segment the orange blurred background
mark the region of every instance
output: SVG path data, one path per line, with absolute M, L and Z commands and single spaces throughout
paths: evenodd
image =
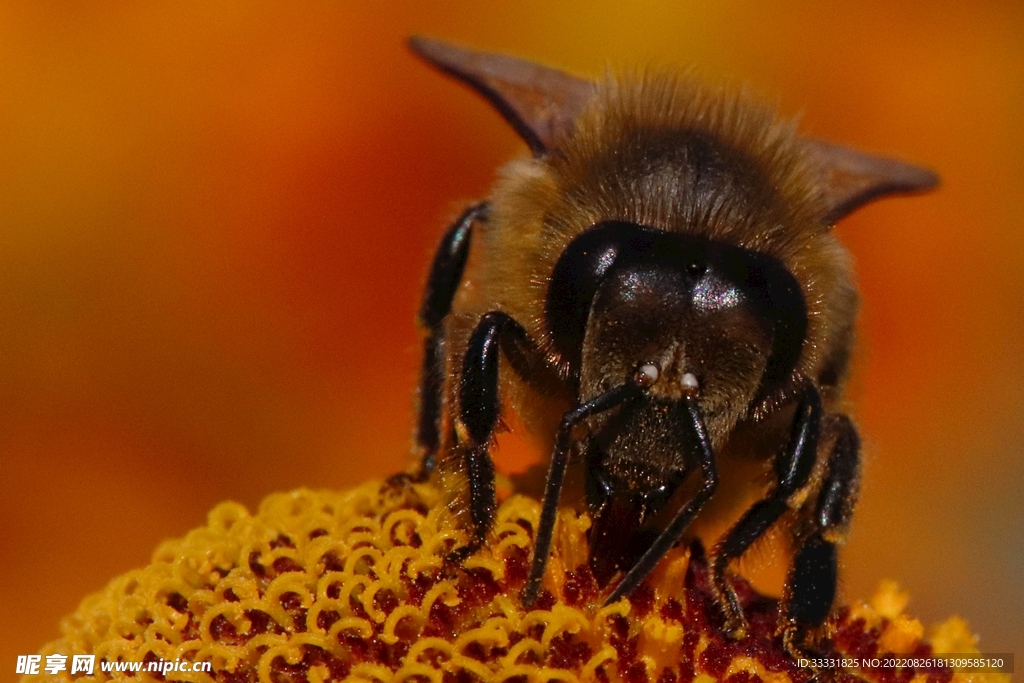
M 3 3 L 0 7 L 0 469 L 0 672 L 57 635 L 57 621 L 115 575 L 145 563 L 158 542 L 201 524 L 214 503 L 233 498 L 253 508 L 266 493 L 299 486 L 344 487 L 406 467 L 419 348 L 413 321 L 429 256 L 448 219 L 470 200 L 486 195 L 496 167 L 525 148 L 506 125 L 478 99 L 415 61 L 401 43 L 412 32 L 544 61 L 584 75 L 599 75 L 608 64 L 693 64 L 707 78 L 731 78 L 770 95 L 814 135 L 928 164 L 941 172 L 944 185 L 936 195 L 873 204 L 837 228 L 856 259 L 862 290 L 861 340 L 852 394 L 866 446 L 862 497 L 845 557 L 844 593 L 867 598 L 882 578 L 894 578 L 912 592 L 911 611 L 930 623 L 954 613 L 967 617 L 987 652 L 1024 652 L 1024 13 L 1022 3 L 753 3 L 597 2 L 576 6 L 547 3 L 199 3 L 167 2 Z

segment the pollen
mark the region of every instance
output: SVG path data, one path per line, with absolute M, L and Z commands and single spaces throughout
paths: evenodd
M 222 503 L 209 514 L 206 525 L 158 547 L 150 565 L 118 577 L 61 623 L 61 637 L 41 649 L 42 655 L 94 654 L 97 664 L 92 674 L 25 675 L 23 683 L 53 680 L 172 680 L 271 683 L 353 681 L 460 683 L 474 681 L 590 681 L 631 683 L 809 681 L 816 672 L 788 655 L 775 635 L 777 601 L 758 594 L 738 576 L 733 582 L 750 622 L 749 637 L 737 642 L 724 637 L 709 583 L 707 565 L 699 546 L 675 549 L 631 598 L 608 606 L 587 565 L 587 515 L 561 510 L 543 590 L 530 611 L 520 605 L 540 510 L 537 500 L 514 494 L 500 506 L 488 546 L 458 565 L 444 559 L 467 540 L 432 484 L 371 482 L 344 493 L 303 490 L 269 496 L 254 515 L 237 503 Z M 868 660 L 893 655 L 923 657 L 940 652 L 976 653 L 968 627 L 953 618 L 926 637 L 921 623 L 903 613 L 907 597 L 888 582 L 871 601 L 841 608 L 829 621 L 830 638 L 822 648 L 822 657 Z M 836 675 L 835 680 L 947 682 L 1010 679 L 999 674 L 961 674 L 940 666 L 913 668 L 852 668 Z M 211 672 L 123 673 L 104 671 L 103 663 L 159 661 L 210 662 Z
M 658 366 L 651 363 L 645 363 L 636 370 L 635 380 L 641 387 L 649 387 L 656 383 L 660 377 L 660 370 Z

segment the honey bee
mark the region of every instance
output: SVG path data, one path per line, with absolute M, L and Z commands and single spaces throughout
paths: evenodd
M 660 71 L 593 82 L 513 57 L 475 52 L 415 37 L 409 43 L 418 56 L 477 91 L 511 124 L 533 153 L 504 167 L 489 199 L 467 209 L 443 236 L 431 268 L 419 317 L 425 339 L 417 434 L 423 478 L 437 471 L 466 491 L 469 543 L 455 554 L 463 559 L 482 546 L 494 523 L 496 474 L 489 451 L 505 410 L 511 410 L 552 449 L 533 558 L 522 600 L 529 607 L 539 594 L 569 463 L 581 463 L 590 517 L 590 567 L 601 586 L 621 575 L 606 601 L 628 596 L 687 532 L 719 488 L 720 463 L 737 457 L 762 463 L 769 480 L 758 498 L 711 548 L 709 567 L 726 634 L 742 639 L 748 626 L 738 598 L 727 579 L 728 566 L 774 526 L 789 534 L 794 548 L 780 607 L 779 632 L 794 653 L 819 632 L 833 609 L 837 580 L 837 547 L 844 541 L 856 500 L 860 465 L 858 433 L 840 405 L 854 333 L 857 298 L 847 254 L 830 230 L 836 221 L 877 197 L 932 189 L 938 180 L 929 170 L 800 136 L 792 123 L 743 93 L 704 86 L 691 77 Z

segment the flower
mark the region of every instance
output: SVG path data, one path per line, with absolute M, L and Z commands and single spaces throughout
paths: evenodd
M 160 546 L 149 566 L 125 574 L 82 603 L 61 625 L 62 637 L 43 648 L 42 655 L 94 654 L 97 662 L 92 675 L 61 673 L 52 680 L 158 679 L 241 683 L 350 680 L 373 681 L 623 681 L 627 683 L 725 680 L 734 683 L 811 680 L 814 670 L 787 655 L 774 633 L 778 602 L 758 594 L 740 577 L 733 580 L 751 624 L 749 637 L 737 642 L 724 638 L 707 581 L 707 567 L 699 546 L 675 549 L 631 598 L 607 606 L 587 564 L 588 516 L 562 510 L 542 593 L 530 611 L 518 599 L 528 571 L 539 508 L 537 500 L 514 494 L 500 506 L 489 546 L 457 566 L 443 559 L 466 540 L 433 484 L 370 482 L 347 492 L 301 490 L 268 496 L 254 516 L 238 503 L 222 503 L 209 514 L 207 525 Z M 950 619 L 925 640 L 922 624 L 902 613 L 907 599 L 892 583 L 885 583 L 871 602 L 843 607 L 833 618 L 829 655 L 862 661 L 894 655 L 926 657 L 935 652 L 975 653 L 975 642 L 963 620 Z M 981 680 L 942 666 L 893 669 L 868 666 L 832 672 L 837 680 L 924 681 Z M 210 662 L 211 672 L 171 670 L 165 674 L 106 671 L 113 663 Z M 24 676 L 25 683 L 47 680 L 46 673 Z

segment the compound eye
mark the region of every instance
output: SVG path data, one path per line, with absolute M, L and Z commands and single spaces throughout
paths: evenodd
M 652 363 L 645 363 L 638 366 L 634 374 L 634 381 L 642 388 L 648 388 L 657 382 L 660 376 L 660 368 L 656 365 Z

